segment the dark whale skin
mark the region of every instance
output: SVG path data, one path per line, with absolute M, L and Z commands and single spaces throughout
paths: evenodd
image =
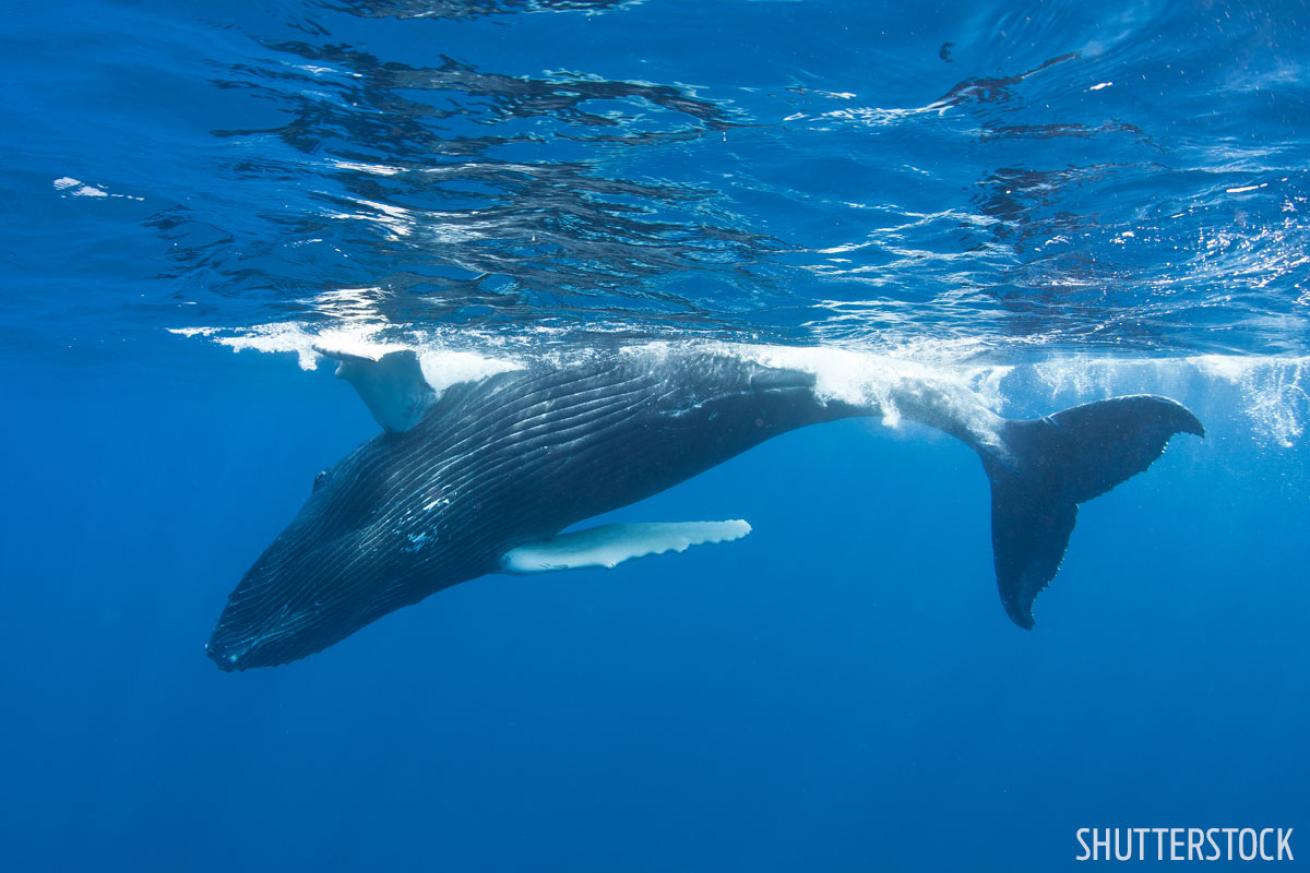
M 779 434 L 812 423 L 861 414 L 863 409 L 815 400 L 812 375 L 768 368 L 732 357 L 708 354 L 660 355 L 617 354 L 565 369 L 536 367 L 450 387 L 410 431 L 378 435 L 321 475 L 300 513 L 256 561 L 229 598 L 206 651 L 226 671 L 281 664 L 322 650 L 389 612 L 451 586 L 497 570 L 502 555 L 514 547 L 548 537 L 577 522 L 651 496 Z
M 540 365 L 450 387 L 406 430 L 382 433 L 316 478 L 313 492 L 294 520 L 259 557 L 229 598 L 206 649 L 219 668 L 230 671 L 286 663 L 320 651 L 385 615 L 443 589 L 498 570 L 507 551 L 552 537 L 571 525 L 651 496 L 793 428 L 847 417 L 884 414 L 874 401 L 863 404 L 820 397 L 812 373 L 766 366 L 741 355 L 700 351 L 599 353 L 567 367 Z M 1080 505 L 1150 467 L 1176 432 L 1204 435 L 1202 425 L 1186 408 L 1167 398 L 1143 394 L 1097 401 L 1034 420 L 1006 420 L 932 381 L 908 379 L 894 387 L 895 413 L 954 435 L 976 450 L 991 484 L 994 566 L 1001 602 L 1014 624 L 1031 629 L 1033 601 L 1058 572 Z

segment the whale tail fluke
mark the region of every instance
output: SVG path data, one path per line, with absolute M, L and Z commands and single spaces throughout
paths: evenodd
M 1057 572 L 1076 519 L 1077 505 L 1104 493 L 1151 465 L 1174 434 L 1184 432 L 1204 436 L 1203 426 L 1183 405 L 1160 396 L 1136 395 L 1080 405 L 1038 420 L 1007 420 L 1001 425 L 999 446 L 978 447 L 991 484 L 994 561 L 1000 595 L 1009 617 L 1021 627 L 1033 627 L 1032 602 Z

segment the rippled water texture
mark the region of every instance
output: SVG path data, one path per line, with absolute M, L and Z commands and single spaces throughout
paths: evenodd
M 599 337 L 701 336 L 785 343 L 841 342 L 879 349 L 929 348 L 1004 363 L 1074 353 L 1138 356 L 1304 354 L 1310 301 L 1308 13 L 1294 4 L 1176 3 L 917 4 L 562 0 L 343 0 L 339 2 L 250 2 L 184 9 L 168 3 L 34 6 L 7 20 L 0 40 L 15 69 L 41 72 L 5 82 L 5 291 L 0 326 L 10 348 L 93 352 L 179 328 L 221 328 L 238 337 L 269 323 L 313 331 L 352 325 L 386 337 L 436 336 L 449 344 L 597 342 Z

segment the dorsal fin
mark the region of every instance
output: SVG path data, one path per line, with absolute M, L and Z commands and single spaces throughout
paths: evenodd
M 402 432 L 414 426 L 426 411 L 437 399 L 436 394 L 423 375 L 417 354 L 408 349 L 389 352 L 378 359 L 315 348 L 319 353 L 338 361 L 337 376 L 351 383 L 357 391 L 377 422 L 388 432 Z

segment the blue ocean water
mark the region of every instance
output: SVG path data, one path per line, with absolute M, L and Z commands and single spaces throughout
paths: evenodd
M 19 1 L 0 27 L 8 71 L 0 95 L 0 384 L 7 412 L 0 434 L 0 701 L 0 865 L 11 870 L 1047 870 L 1075 866 L 1080 826 L 1310 827 L 1307 669 L 1310 364 L 1310 12 L 1300 3 L 935 3 L 541 0 L 257 0 L 224 4 Z M 1153 390 L 1186 402 L 1207 425 L 1205 441 L 1179 436 L 1152 469 L 1084 507 L 1059 576 L 1038 601 L 1035 631 L 1014 628 L 998 604 L 992 569 L 987 482 L 969 448 L 920 427 L 860 420 L 791 432 L 614 519 L 749 518 L 755 531 L 743 542 L 555 576 L 488 576 L 394 613 L 323 653 L 285 667 L 221 674 L 202 648 L 230 589 L 306 498 L 314 475 L 377 432 L 365 408 L 314 351 L 406 345 L 456 361 L 533 358 L 652 339 L 844 348 L 956 377 L 1008 416 L 1035 416 L 1114 394 Z

